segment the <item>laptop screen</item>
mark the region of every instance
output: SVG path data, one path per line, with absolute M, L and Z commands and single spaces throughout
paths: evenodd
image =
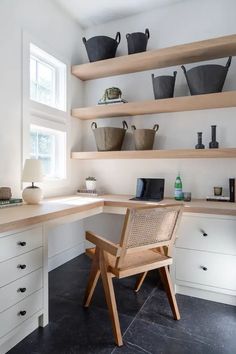
M 149 200 L 151 199 L 161 201 L 164 197 L 164 179 L 156 178 L 138 178 L 137 181 L 136 198 L 144 199 Z

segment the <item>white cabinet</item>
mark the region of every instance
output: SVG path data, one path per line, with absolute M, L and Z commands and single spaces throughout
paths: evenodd
M 171 271 L 172 277 L 175 284 L 176 292 L 188 295 L 200 297 L 210 300 L 222 302 L 236 305 L 236 217 L 214 215 L 194 214 L 184 214 L 179 228 L 174 253 L 174 262 Z
M 39 324 L 46 325 L 48 316 L 48 308 L 47 299 L 48 295 L 47 278 L 47 245 L 44 243 L 43 226 L 37 226 L 16 232 L 0 234 L 0 354 L 5 353 L 20 340 L 37 328 Z

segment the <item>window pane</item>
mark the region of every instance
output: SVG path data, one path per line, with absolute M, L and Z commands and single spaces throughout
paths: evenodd
M 38 146 L 40 156 L 42 154 L 44 154 L 51 155 L 53 147 L 53 135 L 39 134 L 38 137 Z
M 43 165 L 44 175 L 47 176 L 51 176 L 53 171 L 52 170 L 52 160 L 51 158 L 47 158 L 39 156 L 38 158 L 42 161 Z
M 54 57 L 43 51 L 39 48 L 32 44 L 30 46 L 30 98 L 33 100 L 46 105 L 54 107 L 59 109 L 66 110 L 66 65 L 64 64 Z
M 31 125 L 30 140 L 31 141 L 30 148 L 30 157 L 42 160 L 43 164 L 44 172 L 45 177 L 56 179 L 60 179 L 65 178 L 65 168 L 66 152 L 66 148 L 65 133 L 60 131 L 42 127 L 34 125 Z
M 32 56 L 30 59 L 30 80 L 34 82 L 36 82 L 36 61 Z

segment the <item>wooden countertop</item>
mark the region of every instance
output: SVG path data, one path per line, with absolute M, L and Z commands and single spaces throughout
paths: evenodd
M 47 199 L 37 205 L 25 205 L 0 209 L 0 232 L 4 232 L 33 225 L 39 223 L 43 223 L 58 218 L 82 212 L 86 212 L 99 207 L 115 207 L 123 208 L 146 205 L 155 205 L 159 204 L 163 205 L 176 202 L 172 199 L 165 199 L 159 203 L 153 202 L 130 201 L 131 196 L 125 195 L 103 195 L 99 197 L 81 197 L 74 195 L 76 196 L 65 196 Z M 236 203 L 220 202 L 209 202 L 202 200 L 192 200 L 194 201 L 184 203 L 184 212 L 236 216 Z

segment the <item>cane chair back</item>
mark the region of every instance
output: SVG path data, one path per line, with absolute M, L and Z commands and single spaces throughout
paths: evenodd
M 182 213 L 183 205 L 181 204 L 176 204 L 172 205 L 129 209 L 127 211 L 122 233 L 120 246 L 121 250 L 120 257 L 118 257 L 116 264 L 117 269 L 121 267 L 125 257 L 127 254 L 160 247 L 172 245 L 174 243 L 178 224 Z

